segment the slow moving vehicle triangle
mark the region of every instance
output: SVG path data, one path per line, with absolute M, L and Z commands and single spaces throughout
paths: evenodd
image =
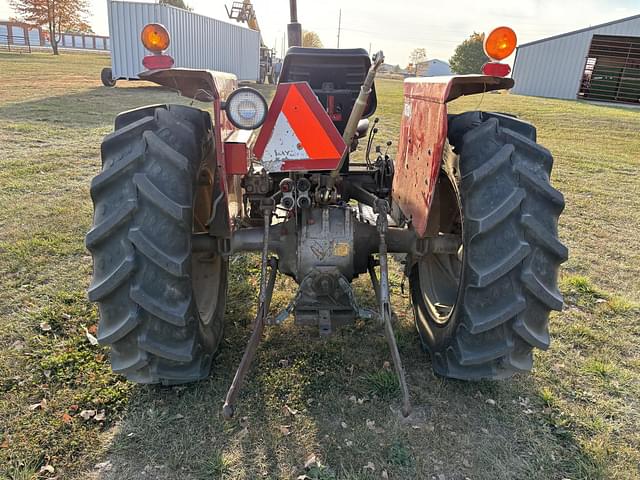
M 269 172 L 333 170 L 337 167 L 347 147 L 335 126 L 308 84 L 304 81 L 279 85 L 264 125 L 257 139 L 254 152 L 264 167 Z

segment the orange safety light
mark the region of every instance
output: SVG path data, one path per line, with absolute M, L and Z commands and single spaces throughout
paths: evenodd
M 517 38 L 515 33 L 511 28 L 502 26 L 495 29 L 485 38 L 484 45 L 484 50 L 487 56 L 493 60 L 498 61 L 502 60 L 510 56 L 515 50 L 517 43 Z
M 145 48 L 154 53 L 161 53 L 169 47 L 170 41 L 170 37 L 168 31 L 163 25 L 156 23 L 149 23 L 143 29 L 141 35 L 141 40 Z

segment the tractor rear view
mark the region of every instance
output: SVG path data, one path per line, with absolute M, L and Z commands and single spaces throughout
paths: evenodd
M 292 0 L 291 43 L 271 106 L 255 89 L 239 87 L 233 74 L 172 68 L 172 59 L 163 53 L 169 42 L 169 32 L 159 23 L 146 26 L 141 39 L 151 54 L 142 61 L 148 69 L 139 77 L 179 90 L 184 97 L 212 103 L 214 113 L 179 105 L 154 105 L 122 113 L 102 145 L 102 171 L 91 183 L 95 222 L 85 241 L 94 258 L 94 277 L 88 295 L 100 307 L 99 342 L 110 345 L 112 368 L 134 382 L 169 385 L 206 379 L 223 336 L 228 260 L 234 253 L 261 252 L 259 303 L 252 334 L 224 404 L 224 416 L 233 417 L 237 398 L 266 326 L 278 325 L 292 315 L 298 325 L 316 325 L 320 335 L 328 335 L 359 317 L 379 322 L 387 340 L 403 395 L 402 412 L 408 416 L 411 405 L 400 354 L 395 341 L 388 272 L 389 254 L 401 254 L 410 286 L 417 333 L 438 375 L 466 380 L 501 379 L 532 369 L 532 349 L 549 347 L 548 317 L 551 310 L 560 310 L 563 302 L 557 287 L 558 269 L 568 252 L 558 238 L 557 220 L 564 207 L 563 195 L 549 184 L 553 160 L 549 151 L 537 144 L 534 126 L 510 115 L 477 111 L 449 115 L 446 103 L 460 96 L 513 87 L 513 80 L 491 74 L 506 71 L 501 61 L 515 49 L 515 33 L 502 26 L 487 36 L 485 49 L 492 59 L 482 75 L 406 79 L 404 86 L 404 106 L 396 159 L 374 146 L 377 119 L 370 123 L 376 109 L 375 76 L 384 59 L 381 51 L 371 59 L 364 49 L 310 49 L 297 46 L 301 32 Z M 270 304 L 277 273 L 292 277 L 300 287 L 282 312 L 271 312 Z M 362 307 L 351 289 L 352 279 L 367 273 L 379 304 L 375 312 Z M 352 155 L 360 141 L 367 145 L 364 161 L 357 162 Z

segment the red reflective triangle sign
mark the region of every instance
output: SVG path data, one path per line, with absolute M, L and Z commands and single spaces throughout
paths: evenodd
M 264 125 L 255 143 L 254 152 L 267 172 L 304 171 L 333 170 L 337 167 L 347 147 L 341 136 L 320 102 L 306 82 L 279 84 Z

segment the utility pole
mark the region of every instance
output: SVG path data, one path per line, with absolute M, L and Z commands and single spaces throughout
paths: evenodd
M 341 8 L 339 11 L 339 21 L 338 26 L 337 45 L 338 50 L 340 47 L 341 26 Z
M 297 0 L 290 0 L 290 13 L 291 21 L 288 27 L 288 41 L 289 47 L 296 46 L 302 46 L 302 29 L 301 25 L 298 21 L 297 12 Z

